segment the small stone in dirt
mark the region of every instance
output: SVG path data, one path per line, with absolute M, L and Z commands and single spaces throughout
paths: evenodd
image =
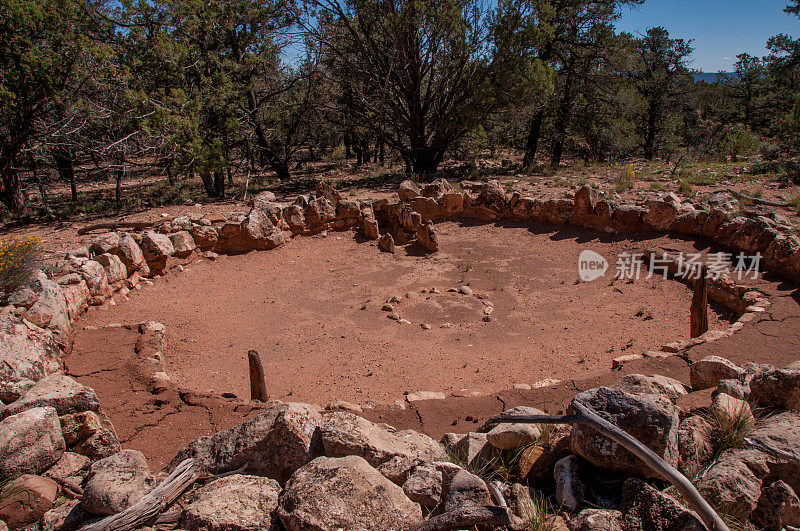
M 400 319 L 399 318 L 398 323 L 403 324 L 408 324 L 408 325 L 412 324 L 409 320 L 405 319 Z
M 384 305 L 383 304 L 382 311 L 390 312 L 392 312 L 394 311 L 394 307 L 392 304 L 388 304 L 388 303 Z
M 401 302 L 402 300 L 402 298 L 398 296 L 394 296 L 388 301 L 392 304 L 396 304 Z
M 408 292 L 405 294 L 405 298 L 409 299 L 413 299 L 418 297 L 420 295 L 416 292 L 410 291 L 412 292 Z
M 432 328 L 430 324 L 424 323 L 420 325 L 423 330 L 429 330 Z
M 387 317 L 390 319 L 398 321 L 400 319 L 399 315 L 395 312 L 391 312 L 387 314 Z
M 440 290 L 434 287 L 430 289 L 429 293 L 433 294 L 437 294 L 441 293 Z
M 442 325 L 441 328 L 453 328 L 453 325 L 450 323 L 446 323 Z
M 488 299 L 488 295 L 486 294 L 478 294 L 474 295 L 480 300 L 483 300 Z
M 456 288 L 450 288 L 446 291 L 449 293 L 457 293 L 458 291 L 458 289 Z
M 519 390 L 530 390 L 532 389 L 531 385 L 530 385 L 526 383 L 515 383 L 514 385 L 513 383 L 513 388 Z
M 472 290 L 469 286 L 463 286 L 459 287 L 458 292 L 464 295 L 472 295 L 473 291 Z
M 485 322 L 491 322 L 492 320 L 492 319 L 491 315 L 485 315 L 482 320 Z

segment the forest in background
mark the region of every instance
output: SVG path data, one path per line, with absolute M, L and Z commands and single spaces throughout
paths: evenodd
M 424 179 L 436 173 L 445 158 L 462 161 L 466 173 L 472 160 L 485 150 L 508 149 L 522 154 L 521 172 L 556 171 L 567 158 L 602 163 L 637 157 L 670 161 L 679 159 L 729 161 L 755 158 L 797 182 L 800 127 L 800 40 L 784 34 L 769 38 L 766 58 L 740 53 L 732 73 L 718 76 L 714 82 L 696 81 L 690 66 L 692 42 L 673 37 L 662 27 L 649 28 L 644 36 L 616 32 L 614 25 L 622 9 L 644 0 L 380 0 L 12 0 L 0 12 L 0 195 L 3 219 L 43 215 L 31 207 L 29 197 L 37 189 L 44 199 L 49 184 L 62 183 L 73 201 L 78 200 L 77 180 L 114 182 L 118 209 L 124 182 L 131 174 L 161 176 L 170 184 L 188 180 L 199 181 L 209 198 L 225 198 L 233 175 L 259 175 L 288 183 L 301 163 L 346 159 L 361 164 L 400 165 L 403 172 Z M 800 0 L 790 0 L 786 16 L 800 17 Z

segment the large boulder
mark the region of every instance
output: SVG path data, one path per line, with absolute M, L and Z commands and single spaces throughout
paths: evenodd
M 265 213 L 258 209 L 252 208 L 249 213 L 226 213 L 227 222 L 219 229 L 218 239 L 215 249 L 219 252 L 234 254 L 246 253 L 255 250 L 268 250 L 284 243 L 285 241 L 282 231 L 278 230 L 269 219 Z
M 91 304 L 96 305 L 101 304 L 110 297 L 112 293 L 107 276 L 106 271 L 100 263 L 95 260 L 91 260 L 83 258 L 73 258 L 70 260 L 73 269 L 85 280 L 91 296 Z
M 326 457 L 340 457 L 355 455 L 362 457 L 376 467 L 396 456 L 431 461 L 446 460 L 446 454 L 438 443 L 426 435 L 410 430 L 396 431 L 393 427 L 383 424 L 376 424 L 348 412 L 335 412 L 324 415 L 320 428 L 321 438 Z
M 29 286 L 36 295 L 36 302 L 27 309 L 24 316 L 32 323 L 43 328 L 49 328 L 62 334 L 68 333 L 70 325 L 66 299 L 60 286 L 56 282 L 49 280 L 43 272 L 37 272 L 29 282 Z
M 421 192 L 419 187 L 413 181 L 409 180 L 404 180 L 399 186 L 398 191 L 399 199 L 404 202 L 408 203 L 414 198 L 420 195 Z
M 688 394 L 688 392 L 683 384 L 675 379 L 660 375 L 647 376 L 640 374 L 631 374 L 623 377 L 611 386 L 629 393 L 642 394 L 655 394 L 663 396 L 675 403 L 677 399 Z
M 764 455 L 752 450 L 725 450 L 714 463 L 698 481 L 696 486 L 701 494 L 712 506 L 724 508 L 728 512 L 738 515 L 742 520 L 747 519 L 756 506 L 761 493 L 763 479 L 770 471 Z
M 99 414 L 100 428 L 87 438 L 80 440 L 74 446 L 73 451 L 94 460 L 102 459 L 115 454 L 120 451 L 120 444 L 113 426 L 110 421 L 104 414 Z
M 60 350 L 58 342 L 50 331 L 33 331 L 18 321 L 7 315 L 0 317 L 0 400 L 7 402 L 12 402 L 20 397 L 40 379 L 61 369 Z
M 541 430 L 540 426 L 535 424 L 513 423 L 500 423 L 492 428 L 487 435 L 487 441 L 494 447 L 500 450 L 510 450 L 535 443 L 541 435 Z M 544 412 L 535 408 L 520 406 L 503 412 L 503 415 L 544 415 Z
M 763 488 L 755 509 L 751 515 L 751 520 L 762 528 L 768 531 L 779 531 L 789 526 L 796 527 L 800 526 L 800 499 L 792 488 L 784 482 L 779 480 Z
M 95 256 L 95 259 L 104 268 L 109 283 L 116 284 L 127 278 L 127 268 L 118 256 L 110 253 L 103 254 Z
M 648 394 L 632 394 L 616 389 L 602 387 L 582 392 L 574 397 L 573 401 L 592 408 L 599 415 L 628 433 L 673 466 L 678 464 L 678 455 L 677 435 L 679 423 L 678 410 L 671 401 L 661 396 Z M 593 464 L 608 469 L 622 471 L 647 477 L 658 477 L 653 470 L 632 453 L 587 425 L 574 424 L 571 436 L 571 447 L 574 452 Z
M 248 469 L 283 483 L 290 477 L 292 473 L 312 459 L 312 444 L 315 440 L 316 431 L 322 420 L 314 407 L 306 404 L 290 403 L 274 406 L 238 425 L 209 437 L 201 437 L 184 448 L 171 462 L 170 469 L 187 458 L 194 458 L 201 473 L 216 474 L 236 469 L 246 464 Z
M 120 259 L 126 267 L 128 278 L 137 271 L 144 276 L 149 276 L 150 271 L 141 248 L 130 234 L 124 233 L 119 239 L 119 244 L 114 252 Z
M 57 484 L 51 479 L 27 474 L 21 476 L 6 484 L 0 491 L 0 520 L 6 523 L 10 529 L 14 530 L 36 522 L 52 507 L 56 499 L 58 488 Z
M 170 238 L 166 235 L 150 231 L 146 231 L 142 234 L 141 243 L 141 249 L 147 264 L 151 272 L 155 274 L 162 274 L 165 270 L 167 265 L 167 261 L 174 253 L 174 248 Z
M 273 529 L 273 513 L 277 507 L 280 487 L 275 480 L 263 477 L 235 474 L 208 483 L 194 494 L 194 498 L 184 510 L 182 515 L 181 526 L 190 531 L 256 531 Z
M 423 186 L 421 190 L 421 196 L 432 198 L 438 201 L 443 195 L 452 191 L 452 187 L 447 180 L 440 178 L 430 183 Z
M 184 230 L 170 234 L 169 237 L 174 249 L 174 256 L 181 258 L 186 258 L 190 256 L 193 251 L 197 248 L 197 246 L 193 238 L 189 232 Z
M 485 183 L 477 199 L 477 204 L 487 208 L 497 213 L 502 213 L 508 208 L 508 198 L 499 181 L 495 180 L 491 180 Z
M 712 425 L 704 416 L 694 415 L 683 420 L 678 428 L 679 470 L 690 477 L 696 476 L 708 465 L 713 457 L 714 450 L 711 438 L 712 434 Z
M 77 454 L 73 452 L 65 452 L 61 457 L 56 464 L 49 468 L 44 474 L 46 477 L 50 477 L 58 482 L 67 482 L 76 485 L 82 484 L 85 477 L 88 474 L 91 462 L 88 457 Z
M 141 452 L 133 450 L 123 450 L 113 455 L 93 463 L 85 482 L 82 503 L 85 510 L 97 515 L 109 515 L 118 513 L 133 505 L 154 488 L 156 482 L 150 471 L 145 458 Z
M 664 201 L 650 201 L 646 212 L 643 219 L 645 224 L 651 228 L 659 230 L 667 230 L 671 229 L 673 223 L 679 214 L 678 208 L 672 203 Z
M 556 502 L 567 512 L 573 512 L 583 503 L 586 492 L 586 484 L 580 479 L 579 472 L 579 461 L 575 456 L 571 455 L 558 460 L 554 467 L 555 491 Z
M 58 461 L 65 452 L 66 446 L 62 434 L 59 420 L 56 410 L 50 407 L 30 409 L 6 418 L 0 424 L 0 477 L 14 477 L 24 473 L 37 474 L 43 472 Z
M 94 390 L 81 384 L 72 378 L 63 374 L 57 373 L 41 379 L 18 400 L 8 406 L 0 413 L 0 417 L 16 414 L 28 409 L 43 407 L 53 407 L 61 415 L 85 411 L 98 411 L 100 404 Z
M 432 253 L 438 251 L 439 245 L 437 236 L 432 224 L 429 222 L 424 222 L 417 229 L 417 242 L 422 249 L 429 253 Z
M 696 362 L 692 363 L 690 370 L 690 382 L 692 387 L 695 391 L 705 389 L 716 387 L 720 380 L 729 379 L 738 379 L 742 377 L 746 374 L 743 368 L 722 357 L 712 355 L 707 356 Z
M 761 408 L 771 408 L 783 410 L 800 410 L 800 369 L 775 369 L 755 375 L 749 383 L 750 391 L 749 400 Z
M 453 477 L 447 483 L 442 503 L 442 512 L 448 512 L 471 506 L 483 506 L 491 504 L 491 497 L 487 486 L 484 480 L 474 474 L 462 469 L 457 471 Z
M 119 246 L 120 240 L 120 235 L 114 231 L 100 236 L 89 246 L 89 252 L 95 255 L 99 255 L 107 253 L 114 253 Z
M 422 520 L 421 507 L 407 498 L 401 488 L 385 478 L 359 456 L 349 456 L 340 458 L 319 457 L 299 469 L 288 482 L 280 498 L 278 512 L 281 522 L 287 531 L 341 529 L 356 531 L 367 530 L 401 530 Z
M 571 518 L 566 522 L 567 528 L 571 531 L 623 531 L 623 514 L 619 511 L 608 509 L 600 509 L 586 508 Z
M 625 514 L 624 521 L 624 529 L 645 529 L 649 531 L 704 531 L 706 528 L 696 514 L 668 495 L 655 489 L 646 483 L 636 478 L 630 478 L 623 483 L 622 498 L 622 509 Z
M 442 444 L 446 451 L 451 456 L 465 467 L 472 469 L 480 469 L 497 458 L 497 451 L 488 441 L 488 434 L 475 432 L 471 432 L 467 434 L 446 433 L 442 439 Z
M 410 470 L 407 478 L 402 487 L 404 492 L 409 499 L 425 507 L 432 508 L 436 507 L 441 501 L 443 482 L 443 474 L 433 463 L 423 463 Z
M 324 197 L 320 197 L 311 201 L 303 214 L 309 228 L 317 228 L 332 220 L 336 217 L 336 210 L 334 204 Z
M 209 251 L 215 248 L 218 240 L 218 232 L 213 226 L 205 225 L 195 225 L 190 229 L 190 234 L 197 247 L 204 251 Z

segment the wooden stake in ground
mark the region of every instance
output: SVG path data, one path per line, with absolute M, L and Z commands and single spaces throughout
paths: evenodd
M 698 337 L 708 331 L 708 283 L 707 279 L 708 271 L 707 266 L 703 265 L 700 269 L 700 275 L 695 284 L 691 307 L 690 328 L 690 338 Z
M 258 352 L 254 350 L 248 350 L 249 371 L 251 394 L 251 399 L 266 402 L 268 398 L 263 368 Z

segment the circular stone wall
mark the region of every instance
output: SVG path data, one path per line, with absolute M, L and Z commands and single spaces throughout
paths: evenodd
M 90 310 L 78 325 L 71 359 L 91 366 L 93 356 L 123 356 L 132 349 L 131 336 L 117 335 L 99 348 L 86 329 L 117 323 L 130 326 L 149 319 L 166 324 L 165 370 L 179 387 L 249 397 L 246 351 L 255 348 L 262 356 L 270 396 L 286 400 L 326 403 L 339 399 L 357 403 L 391 402 L 410 391 L 427 390 L 449 393 L 465 390 L 487 393 L 549 378 L 570 379 L 608 371 L 615 356 L 655 349 L 667 342 L 688 338 L 691 290 L 682 283 L 657 277 L 632 282 L 611 281 L 617 254 L 658 247 L 697 253 L 691 243 L 664 237 L 602 238 L 595 232 L 572 228 L 555 231 L 552 226 L 504 227 L 493 225 L 466 226 L 448 221 L 436 226 L 441 250 L 427 257 L 409 255 L 400 247 L 397 255 L 379 253 L 373 244 L 359 243 L 352 233 L 333 233 L 325 237 L 298 238 L 277 249 L 190 264 L 182 273 L 168 275 L 129 295 L 131 301 Z M 578 254 L 587 248 L 600 253 L 610 261 L 611 269 L 604 278 L 588 283 L 578 281 Z M 721 329 L 731 324 L 725 315 L 710 312 L 710 329 Z M 406 324 L 391 319 L 382 307 L 394 297 L 393 310 Z M 447 291 L 468 284 L 472 295 Z

